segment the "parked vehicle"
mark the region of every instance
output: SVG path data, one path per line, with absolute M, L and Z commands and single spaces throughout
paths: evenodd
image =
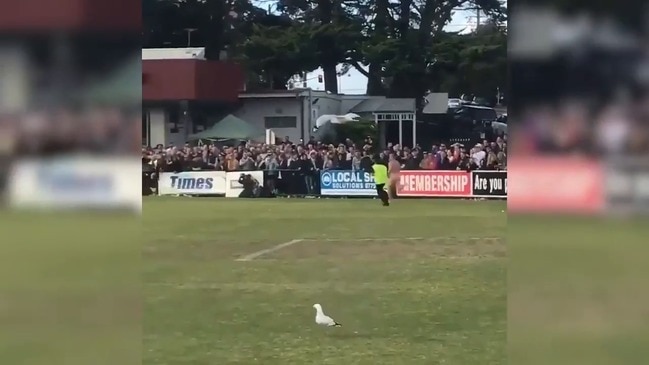
M 448 108 L 451 109 L 455 109 L 459 108 L 462 104 L 462 100 L 458 98 L 449 98 L 448 101 Z
M 484 122 L 487 121 L 491 122 L 496 121 L 498 117 L 497 113 L 494 108 L 482 106 L 474 105 L 469 105 L 465 104 L 458 108 L 454 113 L 454 119 L 459 122 L 464 123 L 475 125 L 480 122 Z

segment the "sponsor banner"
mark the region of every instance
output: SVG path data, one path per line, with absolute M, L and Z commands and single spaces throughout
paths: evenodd
M 225 196 L 229 198 L 238 198 L 243 191 L 244 190 L 243 186 L 239 182 L 240 177 L 243 175 L 250 175 L 252 179 L 256 181 L 259 188 L 264 187 L 264 171 L 240 171 L 236 172 L 228 172 L 225 176 Z
M 70 157 L 46 160 L 27 160 L 17 161 L 12 168 L 8 184 L 7 194 L 10 206 L 17 208 L 69 209 L 100 208 L 126 208 L 141 211 L 141 160 L 131 159 Z
M 649 159 L 645 158 L 631 157 L 621 157 L 606 161 L 605 187 L 606 195 L 607 211 L 614 213 L 620 213 L 624 214 L 631 213 L 645 214 L 649 213 Z
M 472 187 L 473 185 L 472 193 L 474 197 L 498 197 L 507 198 L 507 171 L 472 171 Z
M 472 192 L 471 173 L 464 171 L 450 171 L 422 170 L 420 171 L 401 171 L 400 176 L 400 182 L 397 195 L 407 197 L 470 197 Z
M 508 177 L 511 177 L 513 190 L 508 191 L 508 211 L 518 213 L 566 213 L 589 214 L 602 212 L 605 206 L 604 173 L 603 169 L 599 162 L 580 158 L 558 157 L 511 158 L 508 164 Z
M 159 178 L 158 187 L 158 195 L 176 195 L 180 194 L 197 195 L 222 195 L 226 194 L 226 172 L 222 171 L 189 171 L 177 173 L 161 173 Z
M 340 170 L 328 170 L 326 171 L 321 171 L 320 180 L 321 195 L 340 196 L 376 196 L 377 194 L 373 176 L 370 173 L 362 171 Z

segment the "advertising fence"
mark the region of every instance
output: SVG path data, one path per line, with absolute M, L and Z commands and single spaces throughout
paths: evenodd
M 509 161 L 508 165 L 513 182 L 514 190 L 508 195 L 508 211 L 514 213 L 560 213 L 593 214 L 601 212 L 605 209 L 605 187 L 603 183 L 606 173 L 602 165 L 597 161 L 559 157 L 546 157 L 544 158 L 514 158 Z
M 138 160 L 101 157 L 60 157 L 47 160 L 20 160 L 15 162 L 9 175 L 6 194 L 8 204 L 13 208 L 42 209 L 118 209 L 141 210 L 141 196 L 134 182 L 141 170 L 141 166 Z
M 407 197 L 446 197 L 507 198 L 507 171 L 450 171 L 422 170 L 420 171 L 402 171 L 400 175 L 400 182 L 397 191 L 398 196 Z M 356 196 L 373 197 L 377 195 L 373 178 L 371 174 L 361 171 L 345 171 L 330 170 L 320 172 L 320 194 L 326 196 Z
M 272 175 L 267 171 L 226 172 L 220 171 L 191 171 L 175 173 L 161 173 L 158 182 L 157 195 L 220 195 L 228 197 L 239 197 L 244 189 L 240 181 L 242 174 L 249 175 L 259 188 L 266 191 L 263 196 L 269 195 L 269 190 L 277 190 L 278 195 L 308 195 L 362 197 L 373 197 L 377 195 L 373 175 L 363 171 L 339 170 L 320 171 L 319 176 L 305 176 L 298 173 L 285 171 Z M 507 198 L 507 171 L 451 171 L 423 170 L 421 171 L 401 171 L 397 194 L 402 197 Z M 310 184 L 315 184 L 310 191 L 306 186 Z
M 239 197 L 244 188 L 239 179 L 244 175 L 249 175 L 258 186 L 264 186 L 264 171 L 258 171 L 235 172 L 213 171 L 185 171 L 187 172 L 169 173 L 165 172 L 161 173 L 158 182 L 158 195 L 223 195 L 226 197 Z
M 320 172 L 320 194 L 332 196 L 368 196 L 377 196 L 375 184 L 373 177 L 370 173 L 362 171 L 350 171 L 328 170 Z
M 508 199 L 508 211 L 512 213 L 564 213 L 589 215 L 607 213 L 649 213 L 649 159 L 627 157 L 608 160 L 592 160 L 581 158 L 549 157 L 517 158 L 509 160 L 509 171 L 443 171 L 435 170 L 401 171 L 398 194 L 403 197 L 424 197 L 491 198 Z M 294 196 L 309 195 L 363 197 L 372 197 L 376 195 L 374 180 L 371 174 L 361 171 L 327 170 L 313 176 L 292 170 L 288 171 L 281 170 L 276 172 L 260 171 L 245 172 L 265 191 L 258 196 L 290 195 Z M 239 180 L 243 172 L 193 171 L 178 173 L 163 173 L 155 183 L 159 195 L 220 195 L 239 198 L 245 190 Z M 87 202 L 92 200 L 93 185 L 84 179 L 70 182 L 50 174 L 47 168 L 23 166 L 24 171 L 14 171 L 14 177 L 20 177 L 20 184 L 14 184 L 13 199 L 23 203 L 33 198 L 42 201 L 49 192 L 41 189 L 48 185 L 76 191 L 72 198 Z M 508 188 L 509 174 L 514 180 L 514 191 L 510 192 Z M 41 169 L 48 174 L 30 175 Z M 38 190 L 30 184 L 39 182 Z M 79 174 L 73 169 L 70 176 Z M 112 169 L 102 169 L 102 173 Z

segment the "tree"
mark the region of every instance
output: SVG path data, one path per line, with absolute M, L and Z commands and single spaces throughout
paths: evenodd
M 444 33 L 437 38 L 433 45 L 432 53 L 435 55 L 435 59 L 428 69 L 430 77 L 430 90 L 436 92 L 447 92 L 452 95 L 459 95 L 463 93 L 472 94 L 489 97 L 496 95 L 498 89 L 506 92 L 507 82 L 507 37 L 506 28 L 491 21 L 478 28 L 475 33 L 469 34 Z
M 443 29 L 451 20 L 454 10 L 463 7 L 478 7 L 495 20 L 503 20 L 504 8 L 499 0 L 327 0 L 273 0 L 265 3 L 275 5 L 275 12 L 254 7 L 248 0 L 143 0 L 143 15 L 145 26 L 145 45 L 149 47 L 182 47 L 187 45 L 187 29 L 195 29 L 191 36 L 193 46 L 205 46 L 208 59 L 218 59 L 221 52 L 227 49 L 229 57 L 243 61 L 253 80 L 262 88 L 283 88 L 292 76 L 314 70 L 319 66 L 323 68 L 325 89 L 333 93 L 338 91 L 336 66 L 342 63 L 347 67 L 354 67 L 368 78 L 367 92 L 371 95 L 382 95 L 420 99 L 428 89 L 485 92 L 503 84 L 506 34 L 499 27 L 481 28 L 475 35 L 465 36 L 445 33 Z
M 443 29 L 450 21 L 456 9 L 464 7 L 478 7 L 494 18 L 502 19 L 505 9 L 499 0 L 452 0 L 448 1 L 430 0 L 403 0 L 397 3 L 384 0 L 376 0 L 371 7 L 375 15 L 367 25 L 368 35 L 362 59 L 350 60 L 356 68 L 368 78 L 368 93 L 373 94 L 383 92 L 390 97 L 411 97 L 419 100 L 434 81 L 434 66 L 438 60 L 436 51 L 449 45 L 449 39 Z M 364 71 L 361 64 L 369 64 L 369 71 Z M 383 84 L 381 88 L 378 80 L 382 80 Z
M 334 93 L 338 93 L 337 74 L 336 65 L 346 62 L 350 50 L 361 46 L 364 37 L 362 33 L 364 20 L 358 11 L 358 7 L 353 6 L 356 0 L 277 0 L 277 10 L 283 14 L 290 17 L 294 22 L 294 27 L 285 30 L 288 34 L 295 33 L 289 38 L 302 40 L 301 46 L 308 50 L 315 57 L 319 60 L 319 64 L 323 69 L 325 90 Z M 259 38 L 268 38 L 266 34 L 258 33 Z M 300 36 L 306 34 L 306 39 Z
M 148 48 L 155 47 L 187 47 L 191 36 L 191 46 L 198 46 L 205 47 L 206 59 L 219 59 L 222 51 L 227 50 L 232 58 L 237 52 L 236 47 L 252 30 L 252 25 L 264 11 L 254 6 L 247 0 L 143 0 L 144 46 Z
M 251 75 L 255 80 L 258 87 L 274 89 L 285 89 L 289 79 L 295 75 L 310 71 L 317 68 L 319 64 L 316 45 L 310 41 L 310 30 L 307 24 L 294 24 L 288 17 L 273 16 L 254 26 L 251 37 L 245 42 L 243 55 L 241 59 L 246 65 Z

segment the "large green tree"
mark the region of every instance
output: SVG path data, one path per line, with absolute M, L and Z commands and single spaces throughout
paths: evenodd
M 325 89 L 334 93 L 338 91 L 336 66 L 340 64 L 355 68 L 368 77 L 367 92 L 371 95 L 420 98 L 428 89 L 443 91 L 461 91 L 477 93 L 488 93 L 497 86 L 504 86 L 505 68 L 506 33 L 499 27 L 483 27 L 474 34 L 466 36 L 446 33 L 444 29 L 457 9 L 480 7 L 490 18 L 502 20 L 504 9 L 499 0 L 276 0 L 253 3 L 270 7 L 264 9 L 254 6 L 249 0 L 143 0 L 144 38 L 146 47 L 186 47 L 190 28 L 192 46 L 205 46 L 207 58 L 218 59 L 223 50 L 228 50 L 228 57 L 243 61 L 249 73 L 250 87 L 284 88 L 293 75 L 311 71 L 319 67 L 323 67 Z
M 364 39 L 364 31 L 365 19 L 360 11 L 359 1 L 355 0 L 277 0 L 276 5 L 277 11 L 290 17 L 294 22 L 294 27 L 286 30 L 287 34 L 305 49 L 309 54 L 308 56 L 317 58 L 318 62 L 315 68 L 307 67 L 304 71 L 311 71 L 319 66 L 323 68 L 325 89 L 333 93 L 338 93 L 337 73 L 337 65 L 346 62 L 351 50 L 361 46 Z M 260 29 L 259 35 L 261 40 L 268 36 L 264 29 Z
M 479 27 L 474 33 L 467 34 L 445 33 L 438 36 L 433 45 L 434 62 L 428 67 L 429 81 L 429 89 L 434 92 L 447 92 L 452 95 L 458 95 L 464 93 L 490 97 L 495 96 L 498 89 L 503 92 L 507 92 L 507 29 L 491 21 Z
M 502 18 L 505 10 L 500 0 L 402 0 L 398 2 L 390 0 L 277 0 L 277 10 L 291 18 L 295 25 L 283 30 L 289 38 L 296 40 L 297 45 L 306 38 L 298 36 L 305 31 L 311 33 L 302 46 L 317 56 L 324 71 L 325 90 L 337 92 L 336 64 L 352 65 L 368 78 L 367 92 L 371 95 L 382 95 L 420 98 L 435 80 L 435 64 L 438 59 L 436 52 L 440 47 L 439 43 L 448 41 L 443 29 L 451 20 L 455 11 L 462 8 L 479 8 L 491 18 Z M 464 41 L 457 44 L 475 48 L 464 56 L 472 56 L 464 63 L 463 72 L 478 74 L 468 63 L 482 61 L 481 56 L 489 56 L 486 48 L 480 50 Z M 260 28 L 257 41 L 261 43 L 270 43 L 270 39 L 263 41 L 267 34 L 277 35 Z
M 219 59 L 223 51 L 228 51 L 230 57 L 237 55 L 237 47 L 252 31 L 252 25 L 261 17 L 265 16 L 266 12 L 254 6 L 247 0 L 143 0 L 144 46 L 149 48 L 156 47 L 185 47 L 189 44 L 195 47 L 200 46 L 206 48 L 206 59 Z
M 444 28 L 451 20 L 456 11 L 463 8 L 475 9 L 479 8 L 491 18 L 503 20 L 505 9 L 499 0 L 403 0 L 399 2 L 384 0 L 377 0 L 368 5 L 375 15 L 367 23 L 367 38 L 360 56 L 350 60 L 359 71 L 368 77 L 368 94 L 382 94 L 394 97 L 411 97 L 419 99 L 427 89 L 434 88 L 436 65 L 444 55 L 437 54 L 445 48 L 445 57 L 454 52 L 448 46 L 457 46 L 458 53 L 467 43 L 459 39 L 450 39 L 453 35 L 446 34 Z M 369 65 L 368 72 L 363 69 L 362 64 Z M 455 61 L 466 61 L 455 55 Z

